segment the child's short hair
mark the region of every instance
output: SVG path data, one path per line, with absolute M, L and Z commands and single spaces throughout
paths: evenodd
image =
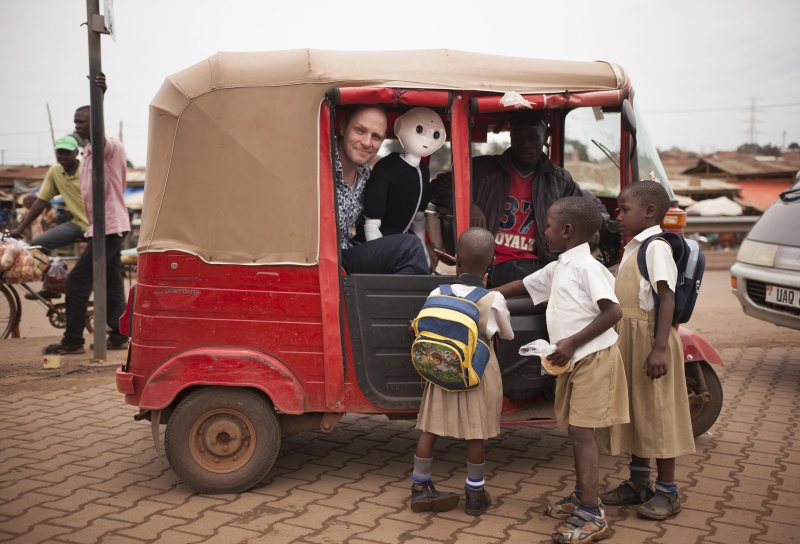
M 574 234 L 581 243 L 588 242 L 595 232 L 599 231 L 603 223 L 601 212 L 594 202 L 586 197 L 578 196 L 565 197 L 556 201 L 553 206 L 558 205 L 558 213 L 559 219 L 563 225 L 572 224 Z
M 473 227 L 464 231 L 458 239 L 457 250 L 457 254 L 464 264 L 478 268 L 488 268 L 491 264 L 494 256 L 495 244 L 495 239 L 491 232 L 483 228 L 477 227 Z
M 635 198 L 645 207 L 651 204 L 655 206 L 658 222 L 661 223 L 670 207 L 670 198 L 664 187 L 660 183 L 649 180 L 642 180 L 631 183 L 623 189 L 623 192 Z

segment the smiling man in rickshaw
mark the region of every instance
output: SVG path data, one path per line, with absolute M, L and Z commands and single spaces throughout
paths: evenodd
M 342 253 L 342 264 L 347 274 L 429 274 L 424 246 L 414 234 L 400 234 L 384 237 L 365 243 L 357 244 L 352 240 L 354 227 L 360 219 L 363 223 L 364 190 L 371 173 L 369 164 L 376 156 L 386 136 L 388 123 L 385 111 L 379 106 L 360 106 L 347 112 L 340 129 L 340 135 L 336 138 L 335 157 L 335 182 L 339 219 L 339 231 Z
M 601 211 L 604 229 L 609 217 L 604 205 L 592 193 L 583 192 L 567 170 L 552 163 L 542 149 L 549 141 L 549 127 L 541 110 L 520 110 L 510 117 L 510 147 L 501 155 L 475 157 L 472 162 L 473 175 L 470 226 L 484 227 L 496 236 L 495 261 L 489 276 L 489 287 L 496 287 L 520 280 L 542 268 L 557 257 L 547 245 L 544 235 L 547 211 L 556 200 L 570 196 L 585 196 L 593 200 Z M 446 171 L 431 182 L 431 203 L 452 210 L 452 174 Z

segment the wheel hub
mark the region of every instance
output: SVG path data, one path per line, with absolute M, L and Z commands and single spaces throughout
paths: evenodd
M 216 473 L 227 473 L 235 471 L 245 465 L 252 456 L 255 449 L 255 437 L 252 433 L 252 426 L 245 416 L 234 410 L 223 409 L 212 411 L 202 416 L 193 426 L 189 439 L 189 449 L 194 460 L 206 470 Z

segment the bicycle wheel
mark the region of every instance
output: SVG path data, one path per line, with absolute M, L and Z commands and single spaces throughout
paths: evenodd
M 0 339 L 4 339 L 9 337 L 16 326 L 18 315 L 18 310 L 12 290 L 12 288 L 4 284 L 0 284 Z

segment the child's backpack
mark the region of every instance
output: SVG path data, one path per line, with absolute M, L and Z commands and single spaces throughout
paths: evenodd
M 464 298 L 455 296 L 450 285 L 443 284 L 439 288 L 441 294 L 429 296 L 421 311 L 413 323 L 414 330 L 417 336 L 412 346 L 412 362 L 422 377 L 433 384 L 449 392 L 469 391 L 477 388 L 490 357 L 489 347 L 479 332 L 480 312 L 476 302 L 488 294 L 488 290 L 476 287 Z
M 705 267 L 705 257 L 696 241 L 686 239 L 679 234 L 666 231 L 653 236 L 644 241 L 638 252 L 637 260 L 640 272 L 646 280 L 650 281 L 647 269 L 646 256 L 647 248 L 652 241 L 660 239 L 666 241 L 670 246 L 678 272 L 678 276 L 675 288 L 675 307 L 671 326 L 688 322 L 693 312 L 700 289 Z M 659 299 L 657 294 L 654 290 L 655 322 L 654 335 L 658 325 Z

